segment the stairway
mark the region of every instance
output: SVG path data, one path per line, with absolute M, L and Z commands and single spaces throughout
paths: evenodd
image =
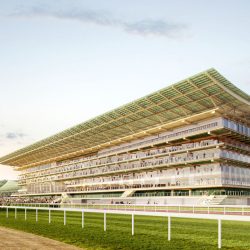
M 211 195 L 203 197 L 199 202 L 199 205 L 211 206 L 216 205 L 221 205 L 223 202 L 227 197 L 227 195 L 220 195 L 218 196 L 212 195 Z
M 131 189 L 127 190 L 121 195 L 121 199 L 122 198 L 130 197 L 134 194 L 135 190 Z
M 227 195 L 221 195 L 219 196 L 213 196 L 215 197 L 211 200 L 210 201 L 209 205 L 220 205 L 227 197 Z

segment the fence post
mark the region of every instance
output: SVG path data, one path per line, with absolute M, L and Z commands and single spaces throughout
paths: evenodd
M 168 216 L 168 241 L 172 240 L 171 239 L 171 218 L 172 217 Z
M 38 220 L 38 209 L 36 209 L 36 223 Z
M 106 210 L 104 213 L 104 231 L 106 231 Z
M 49 208 L 49 225 L 51 222 L 51 210 Z
M 15 208 L 15 220 L 17 217 L 17 208 Z
M 218 247 L 220 250 L 221 246 L 221 219 L 218 219 Z
M 66 225 L 66 210 L 64 210 L 64 225 Z
M 8 218 L 8 207 L 6 207 L 6 218 Z
M 132 237 L 134 234 L 134 213 L 132 213 Z
M 27 219 L 27 208 L 25 208 L 25 222 Z
M 84 210 L 82 210 L 82 228 L 84 228 Z

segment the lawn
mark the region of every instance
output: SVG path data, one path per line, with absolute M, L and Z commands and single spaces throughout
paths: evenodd
M 44 211 L 39 211 L 38 216 L 38 222 L 36 222 L 35 210 L 28 210 L 27 215 L 27 221 L 24 220 L 24 210 L 18 210 L 17 215 L 17 219 L 14 218 L 14 211 L 9 209 L 9 218 L 6 218 L 5 209 L 0 210 L 0 226 L 4 226 L 37 234 L 50 238 L 55 239 L 90 250 L 96 249 L 115 250 L 121 249 L 128 250 L 162 250 L 168 249 L 175 250 L 179 249 L 183 250 L 194 249 L 202 250 L 209 249 L 217 249 L 217 221 L 210 220 L 186 219 L 172 218 L 171 222 L 172 228 L 171 241 L 167 241 L 167 217 L 159 217 L 135 216 L 135 235 L 131 236 L 131 216 L 125 215 L 115 215 L 107 214 L 107 231 L 103 232 L 103 214 L 91 213 L 85 213 L 85 227 L 81 228 L 81 212 L 67 212 L 67 225 L 63 225 L 63 212 L 55 211 L 51 211 L 51 224 L 48 223 L 48 212 Z M 222 248 L 239 250 L 243 249 L 250 250 L 250 222 L 236 222 L 222 221 Z

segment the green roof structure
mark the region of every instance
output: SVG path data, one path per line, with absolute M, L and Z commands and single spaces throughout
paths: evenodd
M 211 116 L 211 112 L 215 115 L 232 116 L 246 123 L 250 122 L 250 96 L 239 89 L 226 79 L 214 69 L 210 69 L 191 77 L 122 106 L 73 127 L 5 156 L 0 159 L 1 164 L 14 166 L 18 168 L 44 164 L 54 161 L 59 161 L 68 158 L 96 152 L 102 149 L 124 143 L 136 138 L 141 138 L 146 135 L 154 134 L 159 130 L 167 130 L 170 126 L 176 126 L 181 124 L 184 120 L 195 121 L 197 116 Z
M 8 181 L 6 180 L 0 180 L 0 188 Z
M 19 191 L 17 190 L 19 189 L 17 181 L 9 180 L 4 184 L 4 185 L 0 187 L 0 193 L 6 193 Z

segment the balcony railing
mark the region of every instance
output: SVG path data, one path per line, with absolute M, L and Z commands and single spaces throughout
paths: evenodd
M 115 156 L 107 158 L 103 158 L 102 160 L 98 160 L 83 162 L 79 164 L 76 164 L 68 166 L 56 168 L 50 170 L 38 172 L 30 174 L 22 175 L 20 179 L 30 179 L 43 176 L 44 177 L 49 175 L 53 175 L 61 173 L 67 173 L 73 171 L 77 171 L 90 168 L 94 168 L 117 164 L 126 163 L 134 161 L 149 159 L 153 157 L 158 157 L 168 155 L 178 154 L 189 151 L 189 152 L 197 150 L 200 150 L 223 145 L 223 143 L 220 143 L 216 140 L 203 140 L 203 141 L 191 143 L 181 144 L 183 145 L 165 147 L 158 149 L 143 151 L 131 154 L 126 154 L 118 156 Z

